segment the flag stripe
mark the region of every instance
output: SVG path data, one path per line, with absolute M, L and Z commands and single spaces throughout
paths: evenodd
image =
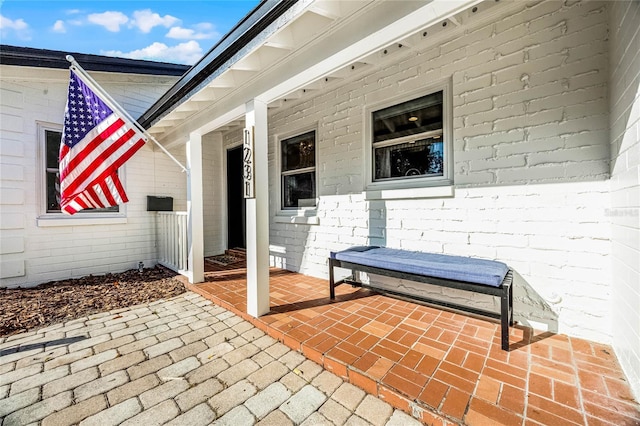
M 138 149 L 144 145 L 144 141 L 141 139 L 134 143 L 128 141 L 129 137 L 134 133 L 128 133 L 125 138 L 111 145 L 95 158 L 87 159 L 87 167 L 80 171 L 78 170 L 67 177 L 65 181 L 67 191 L 73 193 L 84 187 L 88 186 L 100 179 L 104 179 L 128 160 Z
M 64 213 L 73 214 L 80 210 L 88 208 L 103 208 L 129 201 L 123 186 L 116 170 L 132 157 L 145 143 L 144 136 L 127 120 L 123 118 L 125 114 L 113 111 L 101 96 L 102 88 L 94 87 L 97 93 L 72 70 L 70 80 L 62 142 L 59 156 L 61 207 Z
M 72 148 L 71 152 L 67 157 L 71 155 L 73 159 L 80 158 L 80 162 L 75 163 L 73 169 L 67 167 L 61 170 L 61 181 L 65 186 L 68 191 L 75 192 L 75 187 L 88 185 L 95 180 L 94 176 L 100 166 L 109 168 L 113 167 L 117 168 L 122 164 L 116 164 L 119 155 L 117 155 L 122 147 L 129 149 L 126 145 L 129 140 L 135 133 L 132 129 L 123 134 L 125 129 L 120 129 L 111 135 L 103 139 L 103 134 L 98 135 L 92 142 L 97 142 L 101 144 L 93 150 L 89 148 L 79 151 Z
M 108 117 L 98 126 L 87 134 L 86 138 L 89 142 L 80 146 L 77 145 L 71 148 L 64 145 L 67 149 L 66 156 L 61 151 L 61 160 L 60 164 L 61 176 L 61 180 L 64 180 L 68 173 L 71 173 L 75 169 L 82 166 L 85 159 L 89 157 L 94 158 L 102 152 L 107 146 L 102 143 L 109 142 L 109 138 L 113 137 L 113 141 L 117 140 L 117 135 L 114 136 L 115 132 L 122 127 L 124 123 L 115 116 L 117 115 L 113 114 Z

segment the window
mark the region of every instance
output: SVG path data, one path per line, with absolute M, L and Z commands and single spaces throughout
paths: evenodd
M 60 131 L 44 130 L 45 137 L 46 175 L 46 213 L 60 212 L 60 199 L 59 176 L 58 163 L 61 135 Z
M 61 213 L 60 202 L 59 163 L 59 152 L 62 134 L 61 131 L 48 128 L 43 128 L 45 167 L 45 213 Z M 78 213 L 98 213 L 109 212 L 107 213 L 119 212 L 119 206 L 99 209 L 87 209 L 79 211 Z
M 446 108 L 446 91 L 443 89 L 436 92 L 372 111 L 370 116 L 371 142 L 371 181 L 374 185 L 390 183 L 400 184 L 400 186 L 417 184 L 424 185 L 449 180 L 448 154 L 450 151 L 447 145 L 449 136 L 447 129 Z
M 315 131 L 311 131 L 300 135 L 286 139 L 281 141 L 281 174 L 282 196 L 282 209 L 293 209 L 316 206 L 316 178 L 315 137 Z

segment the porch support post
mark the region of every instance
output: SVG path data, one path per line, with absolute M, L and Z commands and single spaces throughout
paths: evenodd
M 204 249 L 203 226 L 203 179 L 202 156 L 202 136 L 197 133 L 191 133 L 188 141 L 186 145 L 186 151 L 188 172 L 187 177 L 187 209 L 188 215 L 187 219 L 188 269 L 189 270 L 188 277 L 190 283 L 198 283 L 204 281 Z
M 267 104 L 259 100 L 255 99 L 246 104 L 246 128 L 254 127 L 254 171 L 255 181 L 254 192 L 255 198 L 247 198 L 246 203 L 246 237 L 247 249 L 246 253 L 247 275 L 247 313 L 254 317 L 258 317 L 269 312 L 270 308 L 269 301 L 269 217 L 268 204 L 269 200 L 268 187 L 268 135 Z

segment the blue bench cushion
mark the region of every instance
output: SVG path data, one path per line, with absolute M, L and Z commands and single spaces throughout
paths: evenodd
M 501 285 L 509 269 L 507 265 L 501 262 L 489 260 L 448 255 L 418 252 L 372 246 L 357 246 L 338 252 L 331 252 L 331 257 L 338 260 L 373 267 L 419 275 L 474 283 L 497 287 Z

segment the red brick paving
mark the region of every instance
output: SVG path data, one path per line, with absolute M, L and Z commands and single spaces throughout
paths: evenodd
M 418 417 L 427 424 L 516 425 L 598 425 L 603 424 L 640 425 L 640 407 L 631 392 L 611 347 L 585 340 L 513 327 L 510 333 L 511 352 L 501 351 L 499 323 L 384 296 L 344 285 L 337 288 L 336 301 L 328 300 L 328 281 L 274 268 L 270 274 L 271 313 L 256 319 L 246 315 L 246 277 L 241 264 L 231 265 L 231 269 L 207 264 L 206 282 L 189 287 L 220 305 L 237 313 L 288 346 L 300 351 L 329 370 L 359 387 Z

